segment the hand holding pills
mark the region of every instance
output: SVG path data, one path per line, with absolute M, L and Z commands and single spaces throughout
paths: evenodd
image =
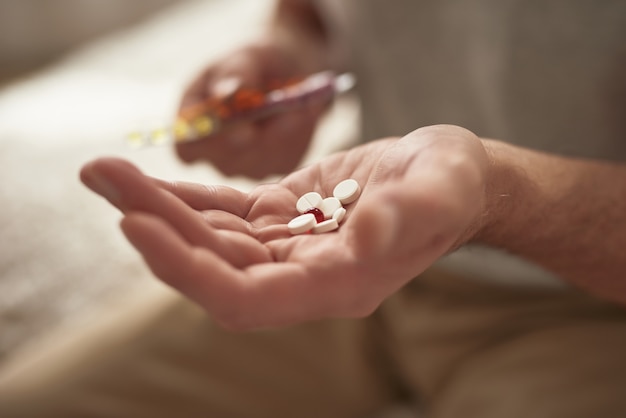
M 181 159 L 188 162 L 206 160 L 227 175 L 244 175 L 255 178 L 262 178 L 270 174 L 284 174 L 293 170 L 300 161 L 308 146 L 312 135 L 320 116 L 328 106 L 330 100 L 309 100 L 305 105 L 297 106 L 285 113 L 278 113 L 264 119 L 235 124 L 199 141 L 181 142 L 176 145 L 176 150 Z M 215 101 L 232 101 L 237 92 L 260 89 L 267 90 L 282 88 L 285 83 L 290 85 L 310 74 L 318 72 L 317 68 L 305 68 L 295 60 L 290 52 L 283 49 L 282 42 L 259 42 L 244 46 L 222 57 L 203 71 L 189 87 L 183 97 L 179 112 L 184 113 L 186 108 L 193 108 L 199 104 Z M 231 115 L 225 115 L 226 120 Z
M 248 194 L 228 187 L 166 182 L 147 177 L 131 164 L 118 159 L 99 159 L 85 166 L 81 174 L 84 183 L 123 211 L 122 229 L 129 240 L 141 253 L 155 275 L 202 306 L 223 326 L 238 330 L 285 325 L 328 317 L 361 317 L 369 314 L 385 299 L 451 249 L 466 242 L 486 222 L 483 205 L 489 164 L 481 141 L 468 131 L 455 127 L 440 126 L 420 129 L 400 139 L 381 140 L 330 156 L 318 163 L 291 174 L 278 183 L 259 186 Z

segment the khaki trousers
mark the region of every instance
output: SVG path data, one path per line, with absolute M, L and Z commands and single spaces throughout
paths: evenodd
M 402 401 L 416 406 L 422 416 L 436 418 L 529 418 L 626 417 L 626 311 L 573 290 L 553 290 L 504 287 L 469 280 L 429 270 L 384 303 L 374 315 L 362 320 L 331 320 L 310 323 L 283 330 L 231 334 L 216 327 L 199 308 L 177 298 L 150 310 L 149 314 L 132 314 L 115 325 L 92 330 L 61 351 L 48 354 L 0 380 L 0 417 L 136 417 L 376 417 L 388 405 Z

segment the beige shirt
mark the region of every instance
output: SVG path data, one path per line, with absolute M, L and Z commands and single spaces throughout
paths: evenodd
M 338 46 L 336 53 L 342 56 L 358 77 L 358 88 L 362 101 L 363 138 L 367 140 L 393 135 L 401 136 L 421 126 L 442 123 L 456 124 L 468 128 L 480 136 L 500 139 L 523 146 L 565 155 L 620 160 L 626 159 L 626 0 L 576 0 L 526 1 L 522 0 L 317 0 Z M 466 248 L 443 261 L 447 266 L 483 277 L 502 279 L 516 283 L 557 283 L 547 273 L 518 259 L 486 249 Z

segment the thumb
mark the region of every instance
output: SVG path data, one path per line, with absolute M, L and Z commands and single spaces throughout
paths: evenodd
M 359 200 L 352 219 L 353 229 L 353 235 L 357 257 L 362 260 L 377 259 L 386 255 L 392 247 L 399 234 L 401 212 L 396 194 L 392 190 L 379 188 L 378 190 L 365 194 Z
M 447 251 L 455 240 L 457 229 L 454 221 L 450 217 L 450 210 L 437 198 L 437 194 L 430 185 L 419 186 L 404 182 L 391 185 L 387 184 L 375 185 L 376 189 L 361 198 L 355 211 L 353 221 L 355 246 L 359 259 L 376 260 L 384 257 L 388 260 L 405 260 L 412 257 L 417 260 L 435 259 Z
M 221 99 L 232 95 L 239 89 L 243 86 L 243 79 L 239 76 L 233 75 L 229 75 L 218 79 L 214 82 L 209 83 L 207 87 L 208 95 L 217 99 Z

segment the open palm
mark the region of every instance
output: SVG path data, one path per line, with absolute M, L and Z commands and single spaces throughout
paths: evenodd
M 227 187 L 165 182 L 145 176 L 127 162 L 116 159 L 99 159 L 85 166 L 82 172 L 83 181 L 96 192 L 103 195 L 124 212 L 123 231 L 158 277 L 201 305 L 226 327 L 240 329 L 285 325 L 325 317 L 357 317 L 369 314 L 386 298 L 451 248 L 465 240 L 478 219 L 482 208 L 486 156 L 479 140 L 467 131 L 454 127 L 435 127 L 416 131 L 403 138 L 382 140 L 331 156 L 319 163 L 297 171 L 276 184 L 262 185 L 247 194 Z M 357 180 L 363 189 L 360 199 L 347 206 L 347 214 L 338 231 L 317 235 L 290 235 L 286 223 L 298 214 L 294 205 L 299 196 L 312 190 L 329 197 L 335 185 L 348 177 Z

